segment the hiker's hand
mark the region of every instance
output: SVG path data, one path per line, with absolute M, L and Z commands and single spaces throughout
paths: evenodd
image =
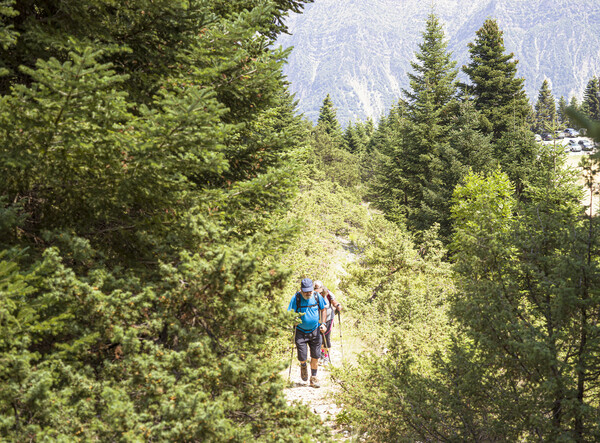
M 339 312 L 341 312 L 342 308 L 342 305 L 340 304 L 339 303 L 336 307 L 336 311 Z
M 321 332 L 325 333 L 326 331 L 326 324 L 321 324 L 320 327 Z

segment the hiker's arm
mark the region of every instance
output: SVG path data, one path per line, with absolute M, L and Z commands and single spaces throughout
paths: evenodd
M 321 309 L 320 312 L 320 322 L 323 326 L 324 325 L 327 323 L 327 309 Z
M 335 298 L 334 294 L 330 291 L 329 290 L 329 294 L 331 302 L 332 305 L 335 310 L 340 311 L 342 310 L 342 306 Z

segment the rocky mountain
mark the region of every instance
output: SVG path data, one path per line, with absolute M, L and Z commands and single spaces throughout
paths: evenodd
M 600 75 L 600 0 L 473 0 L 466 2 L 458 0 L 331 0 L 317 0 L 305 7 L 304 13 L 292 16 L 287 20 L 291 35 L 283 35 L 276 44 L 294 47 L 284 71 L 299 102 L 299 110 L 315 122 L 324 97 L 330 93 L 342 124 L 371 117 L 377 120 L 401 97 L 401 90 L 408 87 L 407 73 L 423 32 L 427 15 L 433 11 L 442 21 L 451 52 L 459 67 L 468 62 L 468 43 L 475 40 L 475 33 L 487 17 L 496 19 L 504 33 L 505 45 L 508 52 L 513 52 L 519 61 L 519 76 L 524 77 L 527 93 L 534 104 L 542 81 L 547 78 L 557 99 L 562 95 L 569 100 L 573 95 L 580 100 L 589 78 Z

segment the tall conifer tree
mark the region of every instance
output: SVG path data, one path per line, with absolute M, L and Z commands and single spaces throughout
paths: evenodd
M 536 157 L 538 147 L 530 130 L 532 110 L 523 87 L 524 79 L 516 77 L 516 66 L 518 62 L 513 59 L 513 54 L 506 54 L 502 34 L 495 20 L 487 19 L 477 32 L 475 43 L 469 43 L 470 63 L 462 68 L 469 77 L 471 83 L 463 86 L 466 92 L 474 101 L 475 107 L 482 113 L 482 128 L 493 135 L 494 156 L 500 163 L 504 171 L 508 173 L 510 179 L 516 184 L 518 193 L 523 190 Z
M 576 112 L 580 112 L 582 111 L 582 107 L 577 98 L 577 97 L 573 96 L 569 102 L 569 108 Z M 575 128 L 578 126 L 574 120 L 574 119 L 569 116 L 568 125 L 570 127 Z M 568 112 L 567 115 L 569 115 Z
M 409 124 L 406 136 L 401 144 L 402 148 L 398 162 L 401 166 L 399 173 L 405 181 L 405 186 L 401 187 L 406 196 L 406 208 L 409 224 L 415 230 L 425 230 L 433 224 L 442 221 L 443 213 L 441 209 L 448 197 L 443 191 L 452 185 L 443 181 L 442 174 L 449 165 L 444 164 L 442 152 L 448 148 L 448 129 L 456 104 L 457 85 L 456 80 L 458 72 L 447 48 L 442 25 L 434 14 L 430 14 L 426 22 L 426 28 L 422 35 L 423 40 L 418 46 L 419 50 L 415 55 L 417 61 L 411 63 L 414 72 L 409 73 L 410 89 L 405 91 Z
M 342 137 L 342 130 L 337 117 L 337 113 L 332 100 L 328 93 L 321 106 L 316 128 L 337 139 Z
M 479 118 L 477 111 L 472 108 L 459 105 L 457 98 L 456 64 L 448 51 L 441 23 L 435 14 L 428 17 L 419 50 L 415 55 L 417 61 L 412 63 L 414 72 L 408 73 L 411 89 L 403 91 L 407 99 L 402 108 L 402 124 L 394 126 L 402 129 L 393 134 L 393 149 L 387 152 L 389 158 L 385 163 L 377 180 L 378 200 L 390 218 L 397 220 L 406 220 L 410 228 L 416 231 L 425 231 L 435 224 L 439 224 L 443 237 L 450 233 L 449 204 L 452 190 L 471 165 L 478 170 L 491 159 L 489 141 L 476 135 Z M 388 125 L 393 128 L 393 122 L 399 118 L 397 112 L 388 119 Z M 463 138 L 459 135 L 464 129 Z
M 469 43 L 470 63 L 462 68 L 469 78 L 470 82 L 465 88 L 468 94 L 474 98 L 476 109 L 482 112 L 485 119 L 484 129 L 493 133 L 496 140 L 516 124 L 524 124 L 529 112 L 528 102 L 523 85 L 525 80 L 516 77 L 518 61 L 513 60 L 514 53 L 506 54 L 502 33 L 496 21 L 488 18 L 476 33 L 476 39 L 474 43 Z
M 560 96 L 557 107 L 557 120 L 559 124 L 562 128 L 566 126 L 568 121 L 568 117 L 566 113 L 566 110 L 568 105 L 566 100 L 564 96 Z
M 590 119 L 595 120 L 600 120 L 600 92 L 599 79 L 596 77 L 594 77 L 589 80 L 584 92 L 584 97 L 582 105 L 582 110 Z
M 544 132 L 553 131 L 557 125 L 556 116 L 556 105 L 555 100 L 552 94 L 548 80 L 546 78 L 543 82 L 538 95 L 538 99 L 535 106 L 535 132 L 539 133 Z
M 362 142 L 357 126 L 356 128 L 351 122 L 346 128 L 344 132 L 344 138 L 345 144 L 348 150 L 352 153 L 358 152 L 362 147 Z

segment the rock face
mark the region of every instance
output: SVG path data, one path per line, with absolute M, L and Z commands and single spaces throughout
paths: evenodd
M 408 87 L 407 72 L 421 41 L 427 15 L 432 11 L 441 19 L 450 50 L 459 67 L 468 62 L 468 43 L 475 40 L 475 33 L 487 18 L 496 18 L 503 33 L 507 52 L 513 52 L 519 61 L 518 75 L 525 78 L 526 91 L 534 104 L 543 79 L 549 79 L 556 100 L 562 95 L 568 100 L 573 96 L 580 100 L 589 78 L 600 75 L 600 1 L 577 0 L 437 0 L 428 3 L 421 0 L 316 0 L 307 6 L 303 14 L 291 16 L 288 21 L 291 35 L 281 36 L 277 43 L 285 47 L 294 46 L 284 71 L 299 102 L 299 108 L 311 121 L 316 121 L 323 100 L 329 92 L 337 109 L 339 119 L 342 124 L 370 118 L 379 119 L 401 96 L 401 90 Z

